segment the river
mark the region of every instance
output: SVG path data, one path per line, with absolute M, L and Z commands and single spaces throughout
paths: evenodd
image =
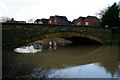
M 106 46 L 100 45 L 69 45 L 71 46 L 66 46 L 58 48 L 57 47 L 45 49 L 44 51 L 44 49 L 40 52 L 28 54 L 18 53 L 14 52 L 14 50 L 10 50 L 10 51 L 3 50 L 3 54 L 9 55 L 9 58 L 7 55 L 7 57 L 3 55 L 3 58 L 7 59 L 3 61 L 3 65 L 6 67 L 2 70 L 5 70 L 3 74 L 8 77 L 10 77 L 7 75 L 12 75 L 12 73 L 7 73 L 7 71 L 10 72 L 10 70 L 15 70 L 12 72 L 17 75 L 12 76 L 15 77 L 20 75 L 23 77 L 27 77 L 40 78 L 42 77 L 44 73 L 44 77 L 49 78 L 118 78 L 118 47 L 116 46 L 104 45 Z M 10 65 L 15 63 L 17 65 L 12 65 L 12 67 L 10 67 Z M 22 65 L 22 70 L 19 66 L 20 66 Z M 9 62 L 5 63 L 4 62 L 8 61 Z M 13 72 L 15 71 L 17 71 L 18 69 L 18 72 Z M 23 64 L 24 62 L 26 65 Z M 19 68 L 21 69 L 20 71 Z M 25 70 L 24 68 L 25 66 Z

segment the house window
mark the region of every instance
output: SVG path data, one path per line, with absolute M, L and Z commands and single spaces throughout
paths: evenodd
M 54 22 L 57 22 L 55 19 Z
M 43 22 L 41 21 L 37 22 L 40 24 L 43 24 Z
M 52 23 L 52 21 L 49 21 L 49 23 Z
M 109 25 L 105 25 L 105 27 L 109 27 Z
M 89 22 L 86 22 L 85 25 L 89 25 Z
M 80 25 L 80 22 L 78 22 L 77 25 Z

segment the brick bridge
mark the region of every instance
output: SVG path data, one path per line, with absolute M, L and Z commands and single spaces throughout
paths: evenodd
M 88 27 L 86 26 L 82 27 L 81 25 L 81 27 L 66 25 L 67 26 L 59 25 L 48 25 L 32 24 L 11 24 L 3 23 L 2 26 L 2 43 L 3 47 L 5 46 L 9 46 L 11 45 L 15 47 L 16 47 L 27 44 L 28 43 L 32 42 L 46 38 L 56 37 L 65 36 L 72 36 L 83 37 L 91 39 L 103 44 L 110 44 L 112 41 L 112 29 L 110 28 L 106 28 Z

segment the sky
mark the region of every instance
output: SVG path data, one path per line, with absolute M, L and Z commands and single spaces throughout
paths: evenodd
M 16 19 L 14 20 L 22 21 L 26 21 L 32 18 L 34 19 L 38 19 L 45 18 L 49 19 L 50 16 L 58 15 L 62 16 L 66 16 L 68 19 L 68 20 L 72 21 L 72 20 L 76 19 L 81 16 L 85 17 L 89 15 L 92 16 L 96 16 L 96 13 L 99 13 L 101 9 L 102 10 L 113 4 L 115 2 L 119 3 L 119 0 L 0 0 L 0 17 L 8 17 Z

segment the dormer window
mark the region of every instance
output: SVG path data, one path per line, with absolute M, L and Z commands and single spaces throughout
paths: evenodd
M 40 24 L 43 24 L 43 22 L 41 21 L 37 22 Z
M 54 22 L 57 22 L 55 19 Z
M 89 25 L 89 22 L 86 22 L 85 25 Z
M 80 22 L 77 22 L 77 25 L 80 25 Z

